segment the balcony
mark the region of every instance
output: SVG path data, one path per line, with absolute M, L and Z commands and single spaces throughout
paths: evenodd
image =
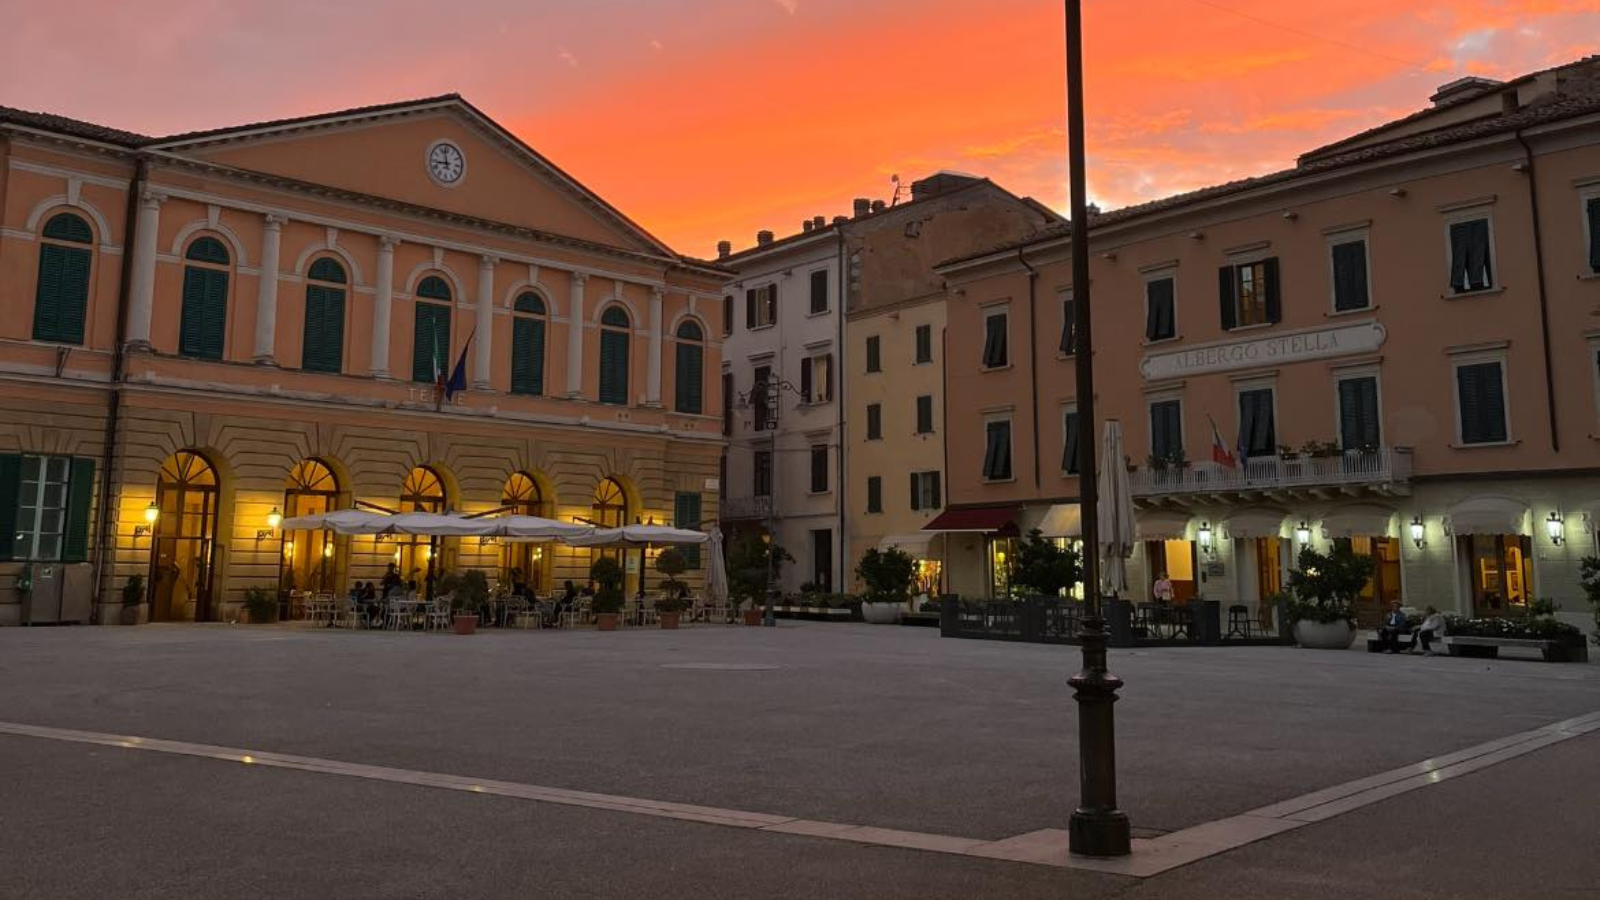
M 1339 494 L 1408 495 L 1412 463 L 1410 448 L 1382 448 L 1368 451 L 1352 450 L 1328 456 L 1286 458 L 1275 456 L 1250 458 L 1243 464 L 1232 468 L 1209 461 L 1159 469 L 1143 467 L 1129 474 L 1131 492 L 1135 498 L 1154 506 L 1169 498 L 1177 503 L 1205 499 L 1252 499 L 1267 497 L 1326 499 Z
M 720 500 L 720 519 L 724 521 L 762 519 L 768 518 L 771 511 L 771 496 L 725 497 Z

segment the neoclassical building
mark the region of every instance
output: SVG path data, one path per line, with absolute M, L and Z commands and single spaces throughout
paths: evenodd
M 592 551 L 462 540 L 434 545 L 278 531 L 273 518 L 355 505 L 380 510 L 512 511 L 608 524 L 650 520 L 696 527 L 716 516 L 721 449 L 718 318 L 726 272 L 677 254 L 460 97 L 448 96 L 153 139 L 50 115 L 0 108 L 0 599 L 0 624 L 60 616 L 32 599 L 50 579 L 72 574 L 100 604 L 97 619 L 114 618 L 128 576 L 145 576 L 152 619 L 228 620 L 247 586 L 341 589 L 351 581 L 378 578 L 390 561 L 414 576 L 429 566 L 483 568 L 505 578 L 514 567 L 544 586 L 585 579 Z M 461 364 L 466 390 L 440 390 Z

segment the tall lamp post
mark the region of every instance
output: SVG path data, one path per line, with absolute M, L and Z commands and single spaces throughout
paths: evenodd
M 1107 670 L 1106 634 L 1100 594 L 1095 397 L 1094 390 L 1085 158 L 1082 15 L 1083 0 L 1065 0 L 1072 279 L 1077 335 L 1076 388 L 1079 422 L 1087 424 L 1089 440 L 1080 440 L 1079 490 L 1084 554 L 1082 573 L 1088 607 L 1080 634 L 1083 669 L 1070 679 L 1079 713 L 1080 803 L 1069 822 L 1069 848 L 1075 854 L 1097 857 L 1127 856 L 1131 848 L 1129 820 L 1117 805 L 1113 705 L 1122 682 Z M 1121 465 L 1121 460 L 1106 460 L 1105 465 Z
M 757 423 L 758 427 L 769 432 L 769 471 L 767 525 L 768 540 L 767 555 L 767 585 L 764 595 L 764 609 L 762 623 L 764 627 L 775 627 L 775 605 L 781 590 L 777 578 L 775 493 L 777 485 L 777 429 L 779 418 L 779 403 L 784 390 L 797 394 L 801 392 L 794 384 L 780 377 L 770 376 L 766 382 L 752 386 L 750 391 L 740 394 L 738 399 L 741 406 L 749 405 L 759 393 L 766 399 L 765 418 Z

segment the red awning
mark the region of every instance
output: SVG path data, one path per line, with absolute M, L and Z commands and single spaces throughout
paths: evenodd
M 928 523 L 922 530 L 934 532 L 960 532 L 1011 535 L 1020 533 L 1015 522 L 1019 509 L 1014 506 L 948 509 Z

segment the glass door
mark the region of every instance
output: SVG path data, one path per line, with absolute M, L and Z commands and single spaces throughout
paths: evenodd
M 213 578 L 217 508 L 219 487 L 215 471 L 200 455 L 185 451 L 177 454 L 164 464 L 158 477 L 156 502 L 159 513 L 154 529 L 150 576 L 152 621 L 210 621 L 214 619 Z

